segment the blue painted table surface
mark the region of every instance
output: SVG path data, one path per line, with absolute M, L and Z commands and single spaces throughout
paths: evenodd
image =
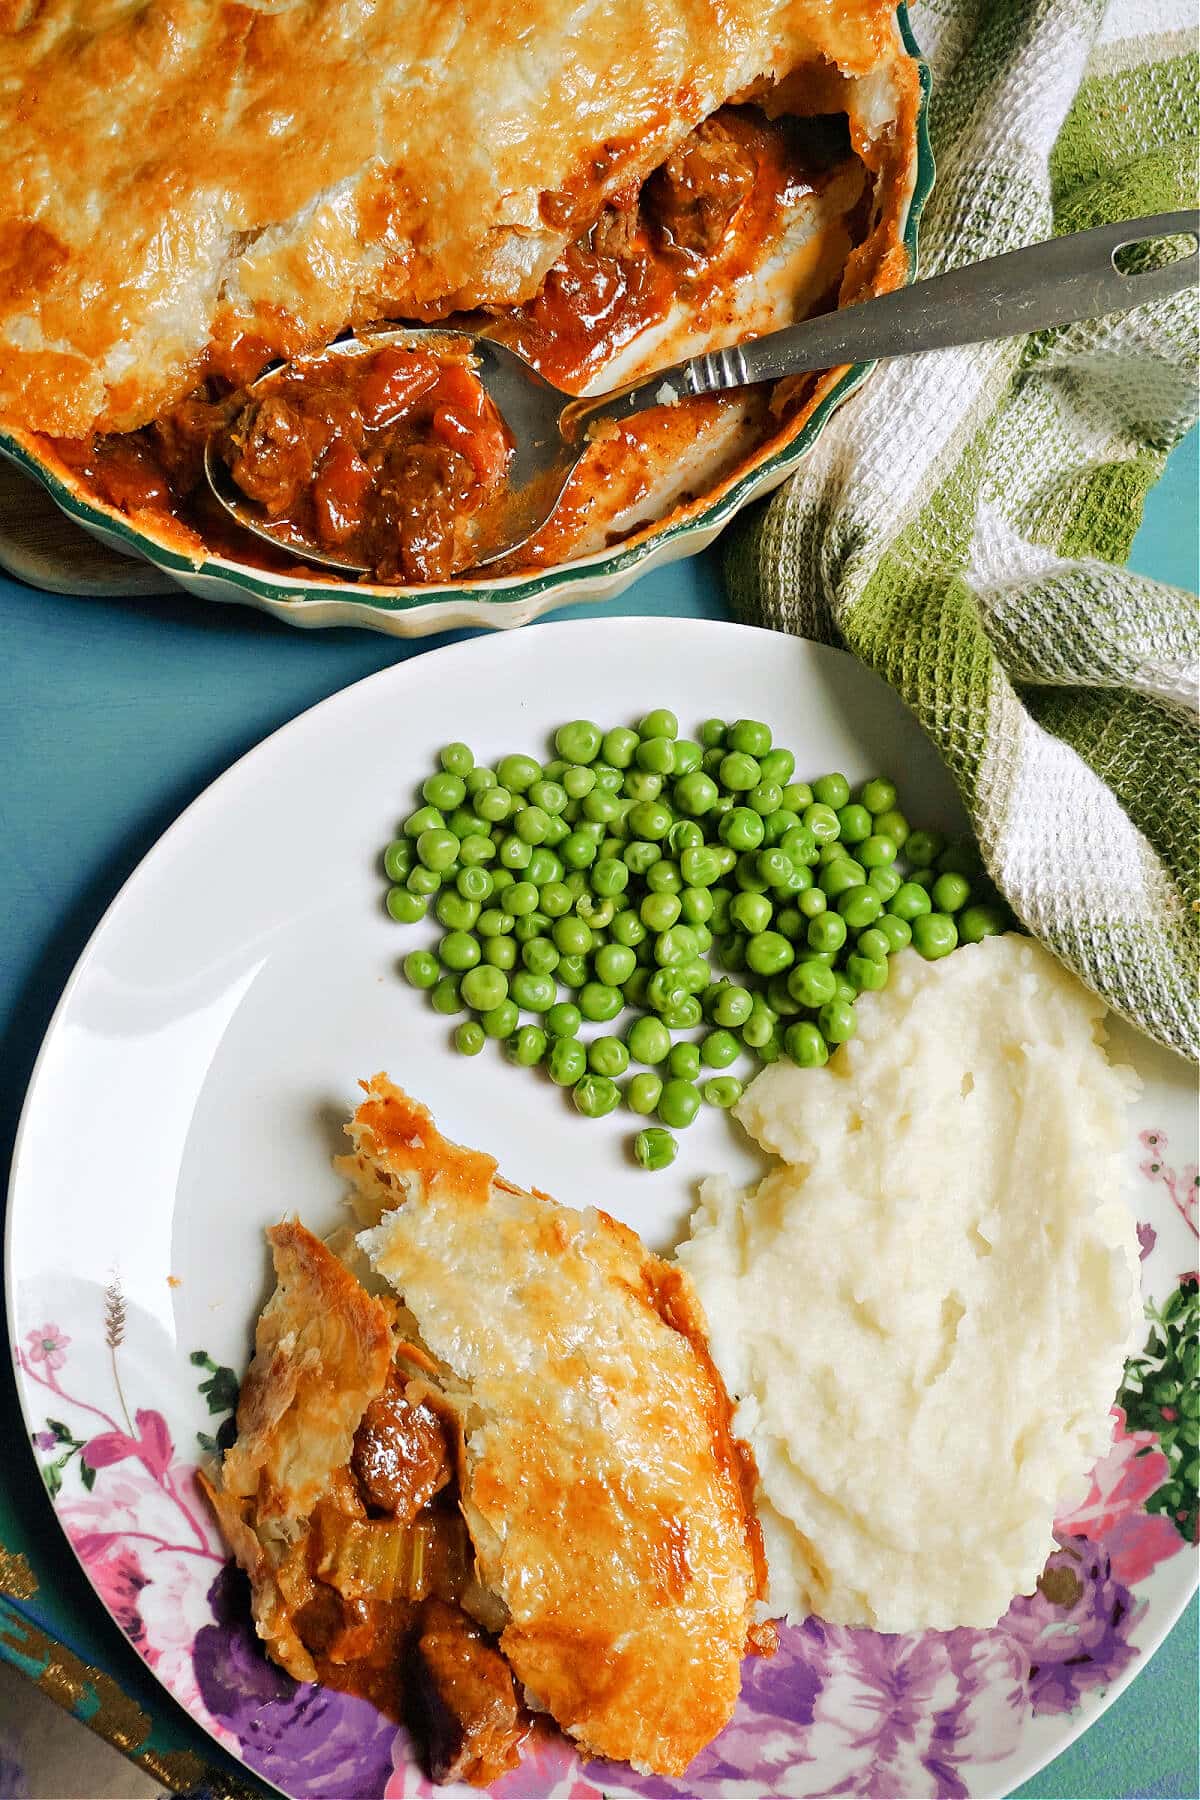
M 125 601 L 52 597 L 0 576 L 0 652 L 4 672 L 0 732 L 0 1068 L 0 1140 L 6 1162 L 29 1072 L 54 1004 L 90 932 L 125 877 L 180 810 L 237 757 L 300 711 L 364 675 L 469 633 L 463 632 L 406 643 L 353 630 L 299 633 L 249 610 L 195 602 L 184 595 Z M 7 1452 L 0 1461 L 0 1544 L 25 1556 L 39 1584 L 33 1599 L 8 1605 L 84 1660 L 108 1672 L 149 1715 L 151 1748 L 190 1748 L 233 1769 L 157 1685 L 95 1599 L 59 1534 L 24 1443 L 8 1357 L 0 1370 L 0 1416 Z M 1134 1683 L 1087 1733 L 1019 1792 L 1023 1800 L 1121 1800 L 1144 1795 L 1189 1800 L 1197 1794 L 1197 1609 L 1192 1607 Z M 1197 585 L 1197 435 L 1194 431 L 1175 453 L 1151 498 L 1130 561 L 1137 569 L 1193 591 Z M 728 616 L 715 552 L 647 575 L 618 600 L 558 615 Z M 12 1632 L 0 1629 L 0 1652 L 15 1660 Z

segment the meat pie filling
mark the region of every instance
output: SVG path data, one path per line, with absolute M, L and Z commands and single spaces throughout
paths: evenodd
M 271 551 L 227 521 L 205 487 L 202 461 L 209 440 L 238 490 L 256 505 L 280 544 L 280 567 L 287 567 L 307 544 L 365 569 L 380 582 L 441 583 L 479 561 L 474 540 L 490 506 L 501 501 L 513 440 L 462 350 L 384 347 L 371 354 L 314 353 L 247 387 L 254 346 L 239 343 L 190 398 L 134 433 L 54 442 L 58 454 L 103 500 L 129 514 L 169 513 L 214 547 L 241 560 L 270 561 Z M 643 331 L 666 320 L 677 300 L 699 306 L 734 286 L 793 205 L 853 160 L 845 116 L 768 119 L 757 107 L 730 105 L 703 122 L 644 183 L 608 199 L 595 223 L 566 249 L 529 302 L 497 313 L 453 316 L 449 321 L 506 341 L 565 391 L 578 392 Z M 815 311 L 837 305 L 836 285 L 816 300 Z M 852 242 L 866 233 L 866 217 L 852 222 Z
M 334 1477 L 314 1513 L 311 1529 L 279 1572 L 280 1587 L 289 1600 L 295 1629 L 325 1685 L 365 1698 L 413 1731 L 433 1780 L 486 1786 L 517 1766 L 531 1721 L 517 1694 L 510 1668 L 489 1631 L 465 1609 L 465 1601 L 488 1613 L 488 1599 L 473 1580 L 471 1548 L 459 1509 L 454 1454 L 446 1428 L 431 1404 L 406 1393 L 414 1372 L 401 1345 L 383 1392 L 369 1404 L 356 1433 L 349 1464 Z

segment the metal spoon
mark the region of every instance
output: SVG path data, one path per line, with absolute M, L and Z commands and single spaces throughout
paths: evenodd
M 1196 281 L 1200 260 L 1200 211 L 1184 210 L 1104 226 L 1007 253 L 734 346 L 692 357 L 610 393 L 590 398 L 573 398 L 543 378 L 520 354 L 492 339 L 438 326 L 387 329 L 341 340 L 326 353 L 344 356 L 371 354 L 384 345 L 453 338 L 470 349 L 479 377 L 515 439 L 503 504 L 474 565 L 480 568 L 519 547 L 547 521 L 588 444 L 590 430 L 598 421 L 627 419 L 645 410 L 803 373 L 1028 333 L 1076 321 L 1106 316 L 1176 294 Z M 243 529 L 314 564 L 358 577 L 367 567 L 308 545 L 277 527 L 237 487 L 209 441 L 204 458 L 205 477 L 217 499 Z M 1164 266 L 1126 273 L 1116 262 L 1118 252 L 1151 240 L 1191 237 L 1192 249 Z M 251 384 L 250 393 L 277 374 L 281 363 Z

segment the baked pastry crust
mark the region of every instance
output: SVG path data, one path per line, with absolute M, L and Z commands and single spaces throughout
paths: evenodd
M 349 1129 L 355 1150 L 341 1165 L 354 1182 L 363 1216 L 382 1215 L 357 1241 L 400 1296 L 439 1368 L 438 1389 L 463 1430 L 461 1503 L 476 1553 L 478 1577 L 507 1610 L 499 1645 L 526 1690 L 590 1753 L 629 1761 L 640 1770 L 678 1776 L 732 1715 L 763 1571 L 750 1495 L 754 1481 L 731 1434 L 729 1401 L 706 1348 L 703 1316 L 688 1276 L 648 1253 L 636 1234 L 598 1210 L 577 1211 L 507 1184 L 491 1158 L 446 1143 L 423 1108 L 377 1075 Z
M 878 0 L 640 0 L 583 9 L 568 0 L 148 0 L 0 0 L 0 334 L 0 417 L 16 428 L 65 436 L 136 428 L 179 399 L 208 371 L 237 374 L 328 341 L 346 326 L 383 316 L 434 318 L 459 308 L 527 299 L 566 243 L 595 219 L 605 199 L 643 178 L 721 102 L 766 93 L 800 67 L 847 89 L 882 66 L 900 69 L 892 4 Z M 870 126 L 868 94 L 846 107 Z

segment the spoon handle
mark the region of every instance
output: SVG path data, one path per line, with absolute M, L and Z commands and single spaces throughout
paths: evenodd
M 570 407 L 562 425 L 573 437 L 596 418 L 620 418 L 688 396 L 720 392 L 802 373 L 1016 335 L 1119 312 L 1178 293 L 1196 281 L 1200 259 L 1200 211 L 1182 210 L 1113 224 L 1043 242 L 916 283 L 893 292 L 664 369 L 621 391 Z M 1125 272 L 1116 263 L 1116 252 L 1154 239 L 1190 237 L 1192 249 L 1163 266 Z

